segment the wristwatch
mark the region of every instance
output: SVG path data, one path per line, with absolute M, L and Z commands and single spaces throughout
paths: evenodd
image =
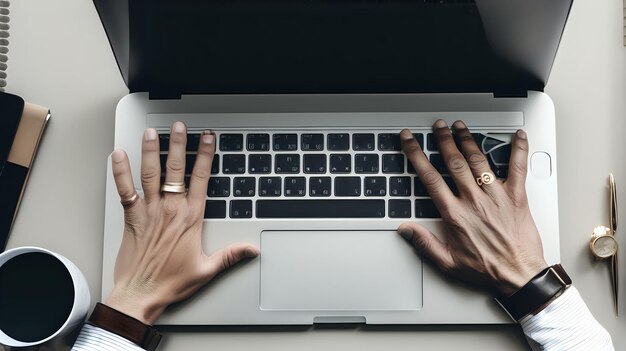
M 511 318 L 518 322 L 526 316 L 533 315 L 539 312 L 550 302 L 562 294 L 572 283 L 572 281 L 560 264 L 556 264 L 545 269 L 535 276 L 526 284 L 521 288 L 509 296 L 499 296 L 495 298 L 496 302 L 508 313 Z
M 110 307 L 101 303 L 97 303 L 87 323 L 105 330 L 122 337 L 136 344 L 140 347 L 148 351 L 154 351 L 161 340 L 161 336 L 155 328 Z

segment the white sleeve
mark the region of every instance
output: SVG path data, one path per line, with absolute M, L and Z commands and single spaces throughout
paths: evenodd
M 146 351 L 134 343 L 120 336 L 89 324 L 85 324 L 80 333 L 71 350 L 76 351 L 144 351 Z
M 560 350 L 579 351 L 593 351 L 597 350 L 608 351 L 614 350 L 611 338 L 607 331 L 597 322 L 588 309 L 575 287 L 571 286 L 560 296 L 552 302 L 538 314 L 521 321 L 520 323 L 532 349 L 536 351 L 555 351 Z

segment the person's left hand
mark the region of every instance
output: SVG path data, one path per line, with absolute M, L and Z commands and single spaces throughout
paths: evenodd
M 124 151 L 116 150 L 111 154 L 113 172 L 118 192 L 124 206 L 125 226 L 122 243 L 116 261 L 114 276 L 114 288 L 106 302 L 109 306 L 148 324 L 153 324 L 168 305 L 188 297 L 222 271 L 244 258 L 257 256 L 260 252 L 254 245 L 242 243 L 231 245 L 210 256 L 205 255 L 202 246 L 202 228 L 207 190 L 215 148 L 215 136 L 208 131 L 204 132 L 201 138 L 187 193 L 162 192 L 160 178 L 159 143 L 156 129 L 146 129 L 142 144 L 141 178 L 144 197 L 139 197 L 135 191 L 128 158 Z M 186 126 L 181 122 L 175 122 L 172 126 L 165 181 L 167 183 L 183 183 L 185 174 Z

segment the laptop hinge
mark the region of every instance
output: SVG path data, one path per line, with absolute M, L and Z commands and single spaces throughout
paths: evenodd
M 180 100 L 182 96 L 182 95 L 183 94 L 174 92 L 168 91 L 150 91 L 149 94 L 149 100 Z
M 498 92 L 493 92 L 494 98 L 527 98 L 528 96 L 528 91 L 502 91 Z

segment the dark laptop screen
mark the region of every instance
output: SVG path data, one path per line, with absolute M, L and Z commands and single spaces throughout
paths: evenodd
M 496 0 L 415 0 L 288 0 L 284 1 L 204 0 L 144 1 L 131 6 L 131 60 L 138 63 L 134 82 L 129 82 L 133 91 L 143 90 L 166 93 L 361 93 L 418 92 L 456 92 L 499 91 L 503 93 L 543 89 L 552 63 L 569 8 L 570 0 L 524 0 L 519 2 Z

